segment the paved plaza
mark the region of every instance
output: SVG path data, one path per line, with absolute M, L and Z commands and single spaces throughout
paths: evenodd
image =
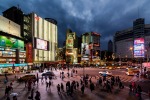
M 112 93 L 108 93 L 101 87 L 96 87 L 94 91 L 92 93 L 89 88 L 90 87 L 86 87 L 85 89 L 85 93 L 83 95 L 80 88 L 74 91 L 73 95 L 71 96 L 69 96 L 65 93 L 67 92 L 61 92 L 60 96 L 57 92 L 57 84 L 63 83 L 65 87 L 67 81 L 71 81 L 71 82 L 75 80 L 76 81 L 80 82 L 81 76 L 77 74 L 78 75 L 74 74 L 73 77 L 68 78 L 66 73 L 65 76 L 66 76 L 64 80 L 63 81 L 60 77 L 60 72 L 59 70 L 57 71 L 52 71 L 56 74 L 57 78 L 52 80 L 53 82 L 52 86 L 46 90 L 46 85 L 44 80 L 43 84 L 40 79 L 39 82 L 39 84 L 35 83 L 37 84 L 33 87 L 34 89 L 34 93 L 37 89 L 41 94 L 41 100 L 138 100 L 138 98 L 134 95 L 133 94 L 129 95 L 129 91 L 128 87 L 126 87 L 123 89 L 119 89 L 118 86 L 114 86 L 114 89 L 112 89 Z M 20 94 L 17 96 L 18 100 L 29 100 L 28 98 L 30 95 L 30 91 L 29 93 L 26 87 L 25 89 L 25 84 L 23 83 L 19 83 L 16 81 L 14 81 L 13 84 L 13 86 L 14 90 L 12 92 Z M 0 84 L 0 100 L 6 100 L 5 95 L 4 97 L 5 91 L 5 86 L 7 85 L 2 82 L 4 81 L 1 81 Z M 142 100 L 150 100 L 147 94 L 142 93 Z M 11 80 L 14 80 L 14 77 L 15 76 L 11 75 L 7 77 Z M 95 84 L 96 80 L 93 76 L 92 80 Z M 3 80 L 4 80 L 4 76 L 0 76 L 0 79 Z M 39 73 L 39 78 L 41 78 L 41 73 Z M 22 76 L 22 74 L 21 74 L 17 77 Z M 63 72 L 67 73 L 67 70 Z M 7 84 L 9 84 L 10 80 L 9 82 Z M 66 87 L 63 88 L 66 89 Z M 12 98 L 11 95 L 10 97 Z M 35 73 L 36 75 L 36 72 Z M 34 95 L 35 97 L 35 94 Z

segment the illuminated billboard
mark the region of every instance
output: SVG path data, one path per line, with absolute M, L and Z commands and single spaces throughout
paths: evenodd
M 35 47 L 37 49 L 46 50 L 50 50 L 49 49 L 48 47 L 50 46 L 48 46 L 49 42 L 45 40 L 41 39 L 35 38 L 35 44 L 36 42 Z
M 81 54 L 84 55 L 88 55 L 86 56 L 90 55 L 90 51 L 89 46 L 87 43 L 82 43 L 81 46 Z
M 134 40 L 134 57 L 144 57 L 144 38 L 138 38 Z
M 19 25 L 12 21 L 2 16 L 0 16 L 0 31 L 10 34 L 15 36 L 20 37 L 20 25 Z
M 5 47 L 3 48 L 8 47 L 10 47 L 12 49 L 18 48 L 19 49 L 24 49 L 24 42 L 21 40 L 20 40 L 13 38 L 4 36 L 0 36 L 0 47 Z
M 66 48 L 73 48 L 73 42 L 74 42 L 73 38 L 68 38 L 66 42 Z

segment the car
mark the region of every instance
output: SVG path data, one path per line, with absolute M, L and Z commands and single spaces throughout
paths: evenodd
M 108 69 L 110 70 L 114 70 L 115 68 L 115 66 L 109 66 Z
M 100 71 L 99 74 L 103 76 L 106 76 L 104 75 L 108 76 L 112 76 L 112 73 L 108 71 Z
M 134 76 L 136 74 L 132 71 L 128 71 L 127 73 L 126 71 L 126 75 L 130 76 Z
M 42 76 L 54 76 L 56 75 L 52 72 L 49 71 L 47 72 L 42 73 Z

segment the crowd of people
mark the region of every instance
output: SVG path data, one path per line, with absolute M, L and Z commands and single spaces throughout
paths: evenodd
M 63 94 L 61 93 L 65 93 L 69 96 L 73 96 L 73 93 L 76 91 L 81 91 L 82 94 L 86 93 L 83 91 L 87 88 L 89 88 L 92 93 L 95 89 L 96 88 L 109 93 L 112 93 L 112 90 L 115 88 L 113 87 L 118 87 L 118 89 L 123 89 L 124 87 L 124 85 L 121 80 L 119 76 L 109 76 L 111 77 L 103 76 L 95 77 L 96 81 L 96 83 L 91 76 L 87 74 L 88 75 L 81 76 L 81 79 L 79 81 L 75 80 L 71 81 L 67 81 L 66 83 L 63 83 L 63 81 L 66 75 L 69 79 L 70 75 L 72 78 L 73 74 L 76 74 L 77 76 L 78 72 L 78 71 L 74 69 L 70 70 L 70 74 L 69 71 L 65 73 L 63 70 L 60 70 L 60 77 L 62 80 L 62 82 L 58 84 L 57 85 L 56 87 L 59 95 Z M 33 99 L 38 100 L 41 98 L 40 91 L 37 91 L 35 92 L 35 89 L 33 87 L 35 84 L 36 81 L 38 86 L 39 80 L 38 73 L 36 77 L 36 78 L 33 82 L 33 80 L 28 80 L 30 81 L 25 82 L 25 87 L 27 87 L 30 92 L 30 96 L 27 98 L 33 100 Z M 130 95 L 134 94 L 140 98 L 141 98 L 141 94 L 142 90 L 140 85 L 136 85 L 135 81 L 134 83 L 133 81 L 129 86 L 129 95 Z M 46 91 L 50 90 L 51 92 L 51 87 L 53 83 L 52 78 L 51 76 L 42 76 L 41 79 L 41 83 L 44 83 L 45 80 L 46 90 Z M 9 93 L 9 91 L 13 90 L 12 85 L 11 83 L 9 86 L 6 86 L 5 93 L 6 97 Z M 16 96 L 13 100 L 17 100 Z M 34 97 L 34 92 L 35 94 L 36 92 L 35 96 Z M 8 98 L 7 100 L 9 100 L 9 95 Z M 57 70 L 56 68 L 55 70 Z

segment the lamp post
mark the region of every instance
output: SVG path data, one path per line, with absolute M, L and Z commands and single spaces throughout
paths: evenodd
M 131 52 L 131 60 L 133 63 L 133 47 L 130 47 L 129 49 Z

